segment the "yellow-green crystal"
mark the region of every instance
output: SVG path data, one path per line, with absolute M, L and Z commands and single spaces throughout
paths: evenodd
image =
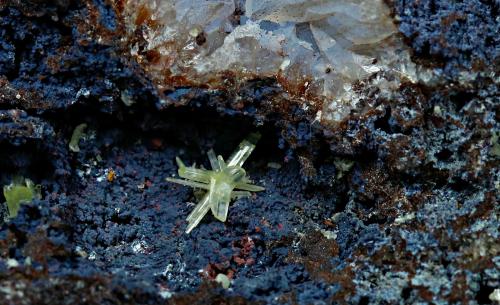
M 40 198 L 40 191 L 39 186 L 35 186 L 32 181 L 28 179 L 24 179 L 24 182 L 22 179 L 18 182 L 14 181 L 9 185 L 3 187 L 3 192 L 6 202 L 10 218 L 15 218 L 17 215 L 21 204 L 25 203 L 29 203 L 35 198 Z
M 205 190 L 206 193 L 187 218 L 188 224 L 186 232 L 189 233 L 201 220 L 210 209 L 213 215 L 219 220 L 224 222 L 227 218 L 228 210 L 231 199 L 238 198 L 250 197 L 250 192 L 264 191 L 263 187 L 257 186 L 252 184 L 246 175 L 246 171 L 241 167 L 254 149 L 256 143 L 261 135 L 254 133 L 240 143 L 237 150 L 232 154 L 226 163 L 221 155 L 216 157 L 214 150 L 207 151 L 212 170 L 198 169 L 193 166 L 187 167 L 180 158 L 175 158 L 179 167 L 178 172 L 179 176 L 185 179 L 167 178 L 168 181 Z
M 74 129 L 70 142 L 69 143 L 69 149 L 74 152 L 78 152 L 80 151 L 79 144 L 80 139 L 84 136 L 84 132 L 87 127 L 87 124 L 84 123 L 79 125 Z

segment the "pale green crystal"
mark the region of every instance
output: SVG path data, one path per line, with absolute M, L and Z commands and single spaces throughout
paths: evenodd
M 211 210 L 214 217 L 221 221 L 226 221 L 228 213 L 229 206 L 231 199 L 238 198 L 250 197 L 252 192 L 264 191 L 263 187 L 251 184 L 242 166 L 254 149 L 260 135 L 256 134 L 251 134 L 248 139 L 244 140 L 240 143 L 238 148 L 230 157 L 227 164 L 220 154 L 217 158 L 213 150 L 208 151 L 208 155 L 212 170 L 201 169 L 185 166 L 181 159 L 177 157 L 176 161 L 179 167 L 178 172 L 179 176 L 185 179 L 167 178 L 167 181 L 197 188 L 203 189 L 208 191 L 187 218 L 188 224 L 186 231 L 188 233 L 197 226 L 206 213 Z

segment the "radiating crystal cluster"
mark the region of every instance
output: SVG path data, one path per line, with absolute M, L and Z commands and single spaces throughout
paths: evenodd
M 214 217 L 221 221 L 225 222 L 227 218 L 230 201 L 234 198 L 242 198 L 251 197 L 251 192 L 257 192 L 265 190 L 262 186 L 252 185 L 242 166 L 255 148 L 256 143 L 261 135 L 254 133 L 241 142 L 237 150 L 231 155 L 226 163 L 221 155 L 217 157 L 212 149 L 207 152 L 211 164 L 212 170 L 185 166 L 181 159 L 177 157 L 176 160 L 179 167 L 178 174 L 185 179 L 167 178 L 167 181 L 206 190 L 207 192 L 187 218 L 188 224 L 186 231 L 188 233 L 199 224 L 202 218 L 211 210 Z
M 352 99 L 352 85 L 360 80 L 366 80 L 377 74 L 391 75 L 392 82 L 403 75 L 412 79 L 414 70 L 405 47 L 400 40 L 389 9 L 382 0 L 166 0 L 127 0 L 124 12 L 129 33 L 141 33 L 147 45 L 132 44 L 131 51 L 144 66 L 162 91 L 177 85 L 192 85 L 213 88 L 222 88 L 228 84 L 224 81 L 229 77 L 241 81 L 258 78 L 275 77 L 286 91 L 303 99 L 305 103 L 320 103 L 322 119 L 338 121 L 345 117 L 356 106 L 356 99 Z

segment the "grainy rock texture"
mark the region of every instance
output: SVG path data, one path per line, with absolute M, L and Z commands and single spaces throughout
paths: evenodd
M 400 31 L 408 40 L 419 60 L 426 61 L 428 65 L 438 66 L 443 77 L 450 79 L 456 79 L 461 77 L 464 71 L 473 72 L 484 72 L 490 64 L 498 66 L 500 53 L 500 39 L 498 34 L 500 30 L 500 25 L 498 18 L 500 6 L 496 1 L 459 1 L 455 2 L 445 1 L 393 1 L 397 13 L 400 17 Z
M 17 176 L 23 176 L 42 186 L 42 198 L 22 207 L 17 218 L 2 222 L 0 229 L 0 304 L 459 304 L 491 304 L 500 286 L 500 209 L 498 203 L 500 189 L 498 3 L 491 1 L 339 1 L 328 7 L 328 1 L 279 1 L 283 6 L 263 1 L 209 1 L 216 15 L 189 15 L 199 28 L 182 28 L 166 10 L 145 1 L 63 0 L 0 1 L 0 184 L 7 185 Z M 327 73 L 342 78 L 342 91 L 331 91 L 331 100 L 306 90 L 294 74 L 242 73 L 241 66 L 225 67 L 224 73 L 210 66 L 201 76 L 182 69 L 176 71 L 190 79 L 174 77 L 169 69 L 187 64 L 175 56 L 166 66 L 160 44 L 151 47 L 150 29 L 166 29 L 162 22 L 174 24 L 176 33 L 201 45 L 221 47 L 245 25 L 255 24 L 268 35 L 284 35 L 296 43 L 317 23 L 330 38 L 353 37 L 368 39 L 366 23 L 338 28 L 333 19 L 367 21 L 366 17 L 342 16 L 350 6 L 374 10 L 373 20 L 384 26 L 372 30 L 390 35 L 373 41 L 377 54 L 391 53 L 395 61 L 413 69 L 411 73 L 396 76 L 397 69 L 382 59 L 371 63 L 385 68 L 352 79 L 337 71 Z M 267 189 L 249 198 L 234 201 L 225 224 L 209 216 L 187 236 L 185 219 L 202 193 L 164 181 L 176 173 L 175 156 L 208 167 L 207 149 L 228 156 L 246 135 L 259 130 L 263 137 L 244 168 L 253 181 Z M 340 109 L 335 119 L 325 117 L 324 102 L 329 104 L 340 96 L 352 106 Z M 85 122 L 88 127 L 79 143 L 80 153 L 72 152 L 68 146 L 74 128 Z M 329 58 L 317 41 L 311 57 L 319 63 Z M 197 11 L 193 1 L 176 1 L 177 11 Z M 215 280 L 220 273 L 232 281 L 226 290 Z M 287 36 L 279 31 L 290 26 L 304 35 Z M 355 73 L 359 67 L 346 64 L 345 74 Z M 260 63 L 260 54 L 241 64 Z M 249 51 L 241 43 L 235 51 Z M 217 53 L 202 49 L 203 56 Z M 214 81 L 205 78 L 213 71 Z M 355 53 L 367 46 L 348 50 Z M 163 19 L 150 18 L 161 13 Z

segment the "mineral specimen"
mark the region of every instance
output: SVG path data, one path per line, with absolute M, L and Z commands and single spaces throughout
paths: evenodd
M 500 207 L 497 203 L 500 188 L 499 45 L 498 1 L 469 0 L 319 1 L 161 1 L 55 0 L 1 0 L 0 11 L 0 184 L 7 185 L 16 173 L 31 177 L 44 185 L 45 196 L 32 205 L 23 205 L 16 217 L 0 227 L 0 304 L 73 304 L 85 299 L 90 304 L 212 304 L 428 304 L 487 304 L 498 301 L 500 282 Z M 191 235 L 183 234 L 183 221 L 191 208 L 184 203 L 192 196 L 186 187 L 168 187 L 163 181 L 178 169 L 173 161 L 181 153 L 194 159 L 220 142 L 230 148 L 257 125 L 262 123 L 259 162 L 252 163 L 252 172 L 266 188 L 266 194 L 231 205 L 230 222 L 207 221 Z M 72 130 L 83 121 L 97 132 L 74 154 L 67 147 Z M 219 287 L 224 274 L 231 288 Z M 401 34 L 410 51 L 399 41 Z

